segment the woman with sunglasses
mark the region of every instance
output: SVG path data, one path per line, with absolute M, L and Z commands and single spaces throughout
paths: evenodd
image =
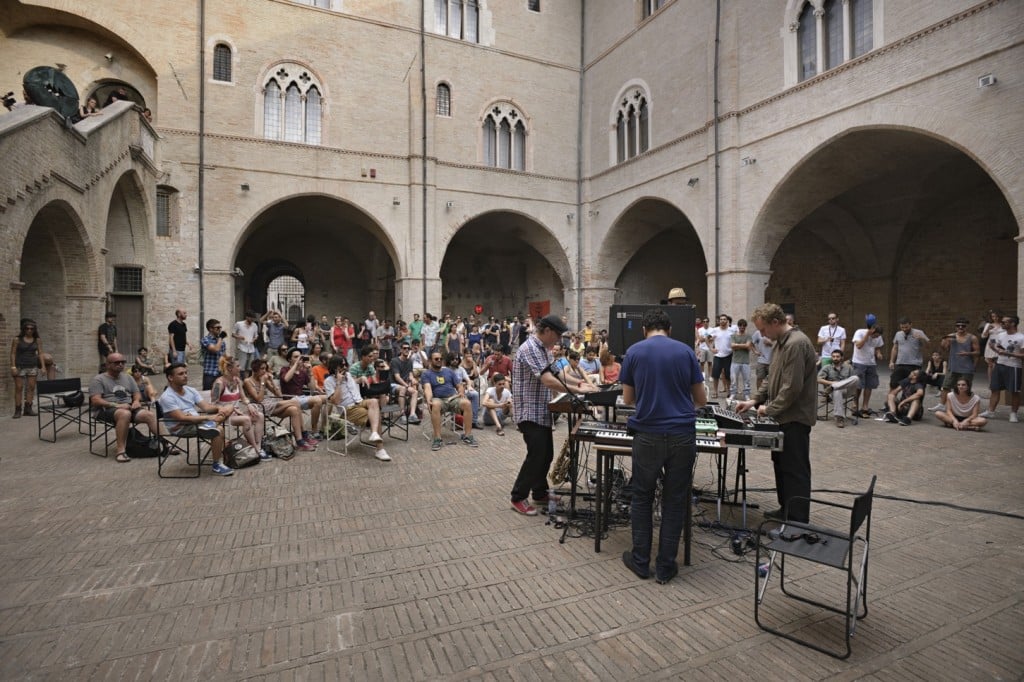
M 252 364 L 252 375 L 243 382 L 243 389 L 247 397 L 253 402 L 262 406 L 265 415 L 277 417 L 285 417 L 289 419 L 292 433 L 296 441 L 296 449 L 304 451 L 314 451 L 318 441 L 303 438 L 303 421 L 300 401 L 296 398 L 284 399 L 268 370 L 268 364 L 262 360 L 255 360 Z
M 972 392 L 970 383 L 965 379 L 960 378 L 956 382 L 954 392 L 947 394 L 945 402 L 946 409 L 935 413 L 936 417 L 948 427 L 958 430 L 966 430 L 979 431 L 987 424 L 987 420 L 979 415 L 981 401 L 979 397 Z
M 14 379 L 15 389 L 15 407 L 13 418 L 17 419 L 23 416 L 35 416 L 32 406 L 35 393 L 38 371 L 44 368 L 42 346 L 35 321 L 26 318 L 21 320 L 19 333 L 11 342 L 11 374 Z
M 216 379 L 211 389 L 211 401 L 218 405 L 230 405 L 235 410 L 228 419 L 228 423 L 241 429 L 246 440 L 259 454 L 261 460 L 268 460 L 272 457 L 262 448 L 264 433 L 264 417 L 263 410 L 256 406 L 248 396 L 243 393 L 240 375 L 240 365 L 234 358 L 224 355 L 219 363 L 221 376 Z

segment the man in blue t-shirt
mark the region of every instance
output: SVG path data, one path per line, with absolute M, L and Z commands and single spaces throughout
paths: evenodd
M 652 505 L 658 478 L 662 479 L 662 516 L 658 551 L 655 563 L 655 575 L 659 584 L 667 583 L 678 574 L 677 556 L 696 454 L 695 437 L 696 408 L 704 406 L 707 401 L 700 365 L 693 350 L 685 344 L 669 337 L 672 322 L 662 309 L 652 309 L 645 314 L 642 323 L 645 339 L 631 346 L 622 364 L 619 380 L 623 389 L 622 400 L 627 405 L 635 405 L 637 411 L 628 419 L 628 427 L 635 433 L 632 446 L 633 464 L 631 518 L 633 548 L 623 553 L 623 563 L 643 580 L 650 576 L 650 557 L 653 536 Z
M 439 450 L 443 444 L 441 436 L 441 423 L 442 409 L 462 415 L 464 435 L 460 438 L 462 442 L 472 447 L 477 447 L 478 443 L 472 433 L 473 422 L 471 401 L 464 396 L 465 387 L 452 370 L 444 365 L 444 360 L 440 350 L 433 350 L 430 355 L 429 367 L 422 372 L 420 380 L 424 390 L 424 402 L 429 408 L 433 429 L 432 451 Z

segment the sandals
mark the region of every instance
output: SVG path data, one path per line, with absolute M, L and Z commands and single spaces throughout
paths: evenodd
M 116 454 L 115 460 L 119 463 L 126 463 L 131 461 L 128 455 L 124 452 Z

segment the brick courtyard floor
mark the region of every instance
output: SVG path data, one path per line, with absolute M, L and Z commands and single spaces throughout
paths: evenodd
M 54 445 L 38 441 L 35 420 L 0 418 L 0 679 L 196 679 L 407 680 L 430 679 L 598 680 L 727 678 L 732 679 L 1020 679 L 1024 673 L 1024 521 L 998 513 L 1024 513 L 1024 424 L 1009 424 L 1005 406 L 987 433 L 971 434 L 942 429 L 931 417 L 908 428 L 866 420 L 842 430 L 821 421 L 811 435 L 815 489 L 863 490 L 877 473 L 868 616 L 858 627 L 849 661 L 837 661 L 759 630 L 753 619 L 753 552 L 740 558 L 728 551 L 729 537 L 697 529 L 692 562 L 669 586 L 635 579 L 619 558 L 630 542 L 628 527 L 613 528 L 596 555 L 591 538 L 560 539 L 543 516 L 527 518 L 508 510 L 508 492 L 525 449 L 514 429 L 501 439 L 492 430 L 479 434 L 479 449 L 454 444 L 434 453 L 417 430 L 409 442 L 386 444 L 395 461 L 383 465 L 358 445 L 347 458 L 320 451 L 265 463 L 222 479 L 206 470 L 198 480 L 159 480 L 154 459 L 121 464 L 88 454 L 86 437 L 65 432 Z M 781 626 L 835 644 L 841 624 L 814 608 L 781 601 L 776 587 L 767 602 Z M 775 507 L 768 453 L 749 452 L 751 500 Z M 797 583 L 812 589 L 839 575 L 807 567 L 797 571 Z M 714 480 L 708 458 L 699 458 L 696 483 L 708 489 Z M 977 511 L 891 500 L 883 496 L 957 504 Z M 714 518 L 714 504 L 700 503 L 698 519 Z

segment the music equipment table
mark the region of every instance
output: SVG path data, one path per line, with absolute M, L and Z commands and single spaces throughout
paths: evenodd
M 628 432 L 625 424 L 590 421 L 580 421 L 573 436 L 578 442 L 591 443 L 596 454 L 595 513 L 595 552 L 601 552 L 601 535 L 607 530 L 607 520 L 611 513 L 612 489 L 604 483 L 611 480 L 615 456 L 632 456 L 632 436 Z M 718 439 L 702 433 L 696 439 L 697 453 L 714 454 L 718 460 L 719 482 L 719 493 L 724 496 L 724 469 L 721 458 L 727 455 L 727 448 L 721 445 Z M 691 566 L 692 516 L 692 503 L 687 492 L 687 499 L 684 509 L 683 541 L 684 549 L 684 566 Z

